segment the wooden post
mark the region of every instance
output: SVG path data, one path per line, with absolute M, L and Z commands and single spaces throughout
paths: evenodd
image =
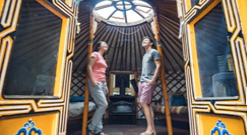
M 108 75 L 108 81 L 107 82 L 108 92 L 106 96 L 107 98 L 107 102 L 109 106 L 109 100 L 111 89 L 111 85 L 110 87 L 111 81 L 111 73 L 109 70 Z M 105 114 L 105 118 L 108 119 L 109 117 L 109 107 L 108 107 Z
M 84 103 L 83 119 L 82 124 L 82 135 L 86 135 L 86 131 L 88 118 L 88 111 L 89 97 L 88 82 L 88 76 L 86 73 L 85 89 L 85 91 L 84 98 L 85 96 Z M 89 41 L 90 40 L 88 44 L 88 53 L 87 62 L 89 61 L 89 57 L 93 50 L 93 18 L 92 11 L 91 9 L 90 18 L 90 37 Z
M 173 135 L 172 124 L 171 120 L 170 111 L 168 96 L 167 88 L 166 84 L 165 71 L 163 57 L 162 49 L 160 40 L 159 29 L 160 31 L 158 21 L 157 11 L 156 9 L 154 17 L 155 33 L 155 37 L 156 41 L 157 49 L 161 56 L 161 75 L 162 83 L 163 95 L 165 107 L 166 120 L 167 124 L 168 131 L 168 135 Z

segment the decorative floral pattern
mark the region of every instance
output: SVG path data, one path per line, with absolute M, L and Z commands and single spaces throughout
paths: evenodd
M 230 134 L 228 130 L 226 129 L 226 125 L 222 122 L 220 121 L 222 120 L 218 120 L 218 122 L 217 122 L 215 127 L 211 130 L 211 135 L 216 135 L 214 134 L 218 133 L 218 135 L 233 135 L 231 134 Z
M 22 132 L 23 134 L 24 135 L 32 135 L 32 132 L 38 134 L 39 135 L 43 135 L 42 132 L 42 130 L 41 129 L 37 129 L 35 126 L 35 124 L 32 120 L 31 118 L 27 123 L 25 123 L 23 127 L 20 129 L 18 131 L 15 135 L 21 135 Z

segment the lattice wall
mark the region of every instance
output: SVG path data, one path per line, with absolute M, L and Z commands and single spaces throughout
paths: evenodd
M 73 71 L 72 75 L 71 84 L 71 91 L 70 95 L 73 96 L 82 96 L 84 95 L 85 87 L 85 81 L 86 79 L 85 72 L 79 71 Z
M 184 94 L 182 95 L 186 96 L 186 91 L 185 76 L 184 71 L 171 71 L 167 73 L 166 74 L 166 79 L 168 92 L 170 91 L 174 94 Z
M 182 94 L 186 97 L 185 77 L 185 75 L 183 71 L 169 71 L 171 72 L 167 72 L 166 75 L 167 89 L 169 94 Z M 79 71 L 73 71 L 72 78 L 71 88 L 71 92 L 70 95 L 75 96 L 82 96 L 84 95 L 85 85 L 85 72 Z M 162 88 L 161 79 L 159 79 L 157 88 L 156 89 L 153 96 L 153 100 L 156 100 L 161 101 L 163 97 L 163 93 Z M 137 109 L 138 113 L 138 118 L 140 119 L 144 119 L 145 117 L 142 110 L 140 105 L 139 104 Z

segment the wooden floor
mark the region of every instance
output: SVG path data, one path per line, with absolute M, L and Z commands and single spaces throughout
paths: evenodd
M 103 131 L 109 135 L 140 135 L 141 132 L 145 131 L 146 127 L 146 123 L 145 120 L 138 120 L 136 124 L 104 124 L 104 127 Z M 173 122 L 173 135 L 190 135 L 189 128 L 188 130 L 188 125 L 183 123 L 181 124 L 182 123 Z M 68 126 L 67 135 L 82 135 L 81 132 L 81 123 L 75 123 L 73 124 L 69 124 Z M 162 121 L 158 120 L 160 121 L 155 121 L 156 131 L 157 131 L 157 135 L 167 135 L 167 129 L 165 124 L 165 120 Z M 105 123 L 107 123 L 106 121 Z

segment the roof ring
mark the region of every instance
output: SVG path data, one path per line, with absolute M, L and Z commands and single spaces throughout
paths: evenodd
M 150 23 L 153 19 L 154 14 L 152 6 L 145 2 L 140 0 L 106 0 L 101 2 L 100 2 L 95 6 L 93 10 L 93 14 L 96 19 L 98 22 L 103 21 L 107 23 L 112 25 L 123 26 L 129 26 L 136 25 L 142 23 L 146 21 Z

